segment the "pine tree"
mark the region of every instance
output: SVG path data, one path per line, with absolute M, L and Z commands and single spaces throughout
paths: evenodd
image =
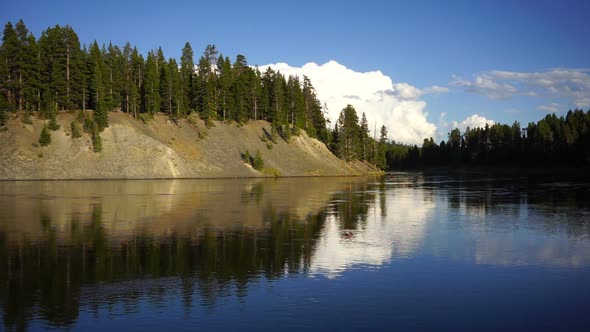
M 182 112 L 189 114 L 193 108 L 192 101 L 195 97 L 194 74 L 194 56 L 192 48 L 189 42 L 186 42 L 185 46 L 183 47 L 180 65 L 181 98 Z
M 105 66 L 105 88 L 107 95 L 107 109 L 110 110 L 118 108 L 122 108 L 122 94 L 124 90 L 123 76 L 124 72 L 124 60 L 122 52 L 120 48 L 109 43 L 107 50 L 103 50 Z
M 289 76 L 287 83 L 287 92 L 288 114 L 288 121 L 293 127 L 302 128 L 306 128 L 306 119 L 305 121 L 306 114 L 305 101 L 299 78 L 295 76 Z
M 18 59 L 20 46 L 17 35 L 11 22 L 7 22 L 3 31 L 2 48 L 1 47 L 2 64 L 1 75 L 2 89 L 6 96 L 7 105 L 8 105 L 7 111 L 12 112 L 17 110 L 18 97 L 17 99 L 19 63 Z
M 5 125 L 7 120 L 8 120 L 8 116 L 7 111 L 8 107 L 8 103 L 4 94 L 2 93 L 0 93 L 0 126 L 4 126 Z
M 324 115 L 321 104 L 316 94 L 315 90 L 308 77 L 304 76 L 303 79 L 303 89 L 302 91 L 304 99 L 306 116 L 305 117 L 305 129 L 312 137 L 316 137 L 323 142 L 327 144 L 328 140 L 327 121 Z
M 218 61 L 218 80 L 220 97 L 219 104 L 220 109 L 219 114 L 220 118 L 225 121 L 230 115 L 230 110 L 234 109 L 234 102 L 232 94 L 232 85 L 233 81 L 232 72 L 232 68 L 231 63 L 228 57 L 224 58 L 221 54 Z
M 102 146 L 102 140 L 100 136 L 100 131 L 98 126 L 95 122 L 92 128 L 92 135 L 93 151 L 97 153 L 102 151 L 103 147 Z
M 108 127 L 108 113 L 109 103 L 107 97 L 107 91 L 105 85 L 105 68 L 102 51 L 98 48 L 98 43 L 95 41 L 91 47 L 89 57 L 89 64 L 91 72 L 90 89 L 92 104 L 94 111 L 93 119 L 97 126 L 99 131 L 101 131 Z
M 79 138 L 81 137 L 81 134 L 80 129 L 76 121 L 72 121 L 70 125 L 71 129 L 71 135 L 72 139 Z
M 358 118 L 356 111 L 352 105 L 347 105 L 341 112 L 338 121 L 339 134 L 338 153 L 339 156 L 346 161 L 350 161 L 359 158 L 359 134 L 360 128 L 358 122 Z
M 245 121 L 247 118 L 247 112 L 250 106 L 249 98 L 250 96 L 247 90 L 247 83 L 248 75 L 247 73 L 249 69 L 245 56 L 238 54 L 232 68 L 232 74 L 231 92 L 233 99 L 232 107 L 234 111 L 232 118 L 234 121 L 241 122 Z
M 51 112 L 50 123 L 49 121 L 48 127 L 50 130 L 55 131 L 59 130 L 60 129 L 60 125 L 57 122 L 56 116 L 56 112 Z
M 172 106 L 171 101 L 172 99 L 170 83 L 169 70 L 168 64 L 165 60 L 161 58 L 163 55 L 161 48 L 158 51 L 157 61 L 159 76 L 159 83 L 160 105 L 160 111 L 170 114 L 172 111 Z
M 56 25 L 55 27 L 45 30 L 39 39 L 39 55 L 41 62 L 41 68 L 40 72 L 41 80 L 46 84 L 44 88 L 47 93 L 43 94 L 54 100 L 44 100 L 45 106 L 50 102 L 55 102 L 58 109 L 73 109 L 79 107 L 83 98 L 83 57 L 77 35 L 70 26 L 63 27 Z
M 369 134 L 368 124 L 365 113 L 363 111 L 361 118 L 359 136 L 361 152 L 360 157 L 364 160 L 369 160 L 370 139 Z
M 129 92 L 129 104 L 135 118 L 137 118 L 137 112 L 144 112 L 148 111 L 145 102 L 145 98 L 142 101 L 142 94 L 145 96 L 146 88 L 145 90 L 144 72 L 146 71 L 145 66 L 145 62 L 142 56 L 138 53 L 137 48 L 134 48 L 131 54 L 131 78 Z
M 168 87 L 169 107 L 170 115 L 174 117 L 178 118 L 185 115 L 186 109 L 183 104 L 183 95 L 181 78 L 180 73 L 178 70 L 178 66 L 175 59 L 171 58 L 168 63 Z
M 250 118 L 257 121 L 260 115 L 261 101 L 263 98 L 263 91 L 261 79 L 261 74 L 257 67 L 255 70 L 250 69 L 248 72 L 248 90 L 250 95 L 251 105 L 251 112 Z
M 50 144 L 51 142 L 51 136 L 47 126 L 45 125 L 42 130 L 40 135 L 39 142 L 41 146 L 46 146 Z
M 158 70 L 157 60 L 155 55 L 153 52 L 149 52 L 147 57 L 144 84 L 145 105 L 146 111 L 152 115 L 160 112 L 161 97 L 160 96 L 160 74 Z
M 376 161 L 376 166 L 380 168 L 381 169 L 385 169 L 387 166 L 386 154 L 387 142 L 387 129 L 384 124 L 381 128 L 380 133 L 380 137 L 378 147 L 378 151 Z
M 261 171 L 264 167 L 264 162 L 262 158 L 261 152 L 258 149 L 257 151 L 252 164 L 253 168 L 259 171 Z
M 197 106 L 202 118 L 203 118 L 208 126 L 212 125 L 211 121 L 216 118 L 218 100 L 217 81 L 217 77 L 214 69 L 217 68 L 218 53 L 216 47 L 213 45 L 208 45 L 200 59 L 199 58 L 198 69 L 199 91 L 197 97 L 198 102 Z

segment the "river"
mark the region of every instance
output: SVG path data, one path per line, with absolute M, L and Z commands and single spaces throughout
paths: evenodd
M 480 330 L 581 331 L 590 326 L 590 183 L 547 176 L 495 176 L 483 173 L 446 175 L 399 171 L 380 177 L 188 180 L 76 181 L 0 181 L 0 315 L 4 330 L 136 330 L 149 331 L 176 330 L 329 330 L 392 330 L 403 331 Z

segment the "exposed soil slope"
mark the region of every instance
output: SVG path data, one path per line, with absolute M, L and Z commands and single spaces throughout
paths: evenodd
M 336 157 L 319 141 L 308 136 L 302 131 L 300 136 L 293 136 L 288 143 L 280 138 L 273 143 L 264 142 L 265 131 L 270 133 L 270 125 L 264 121 L 256 121 L 243 125 L 215 122 L 213 127 L 208 128 L 200 121 L 181 120 L 177 123 L 171 122 L 166 115 L 158 115 L 146 124 L 123 113 L 113 112 L 109 114 L 110 125 L 102 132 L 103 152 L 93 153 L 90 134 L 84 133 L 81 138 L 72 139 L 70 135 L 70 122 L 75 119 L 75 114 L 63 113 L 58 115 L 59 130 L 51 132 L 51 144 L 41 148 L 37 142 L 45 120 L 34 119 L 31 125 L 22 123 L 21 116 L 8 120 L 7 129 L 0 133 L 0 179 L 7 180 L 30 179 L 110 179 L 255 177 L 270 176 L 277 173 L 281 176 L 332 176 L 365 174 L 374 170 L 371 166 L 358 162 L 349 165 Z M 241 154 L 247 151 L 253 156 L 260 150 L 264 161 L 264 169 L 260 172 L 241 160 Z

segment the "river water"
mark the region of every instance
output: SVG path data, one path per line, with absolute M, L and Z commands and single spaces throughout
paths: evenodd
M 432 331 L 451 330 L 588 331 L 590 316 L 590 184 L 556 178 L 478 174 L 447 175 L 416 173 L 390 173 L 384 177 L 202 180 L 67 181 L 0 182 L 0 330 L 199 330 L 299 331 L 304 330 L 363 330 Z

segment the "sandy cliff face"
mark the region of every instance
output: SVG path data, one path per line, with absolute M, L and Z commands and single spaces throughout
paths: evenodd
M 270 125 L 262 120 L 241 125 L 216 122 L 214 127 L 207 128 L 199 121 L 191 123 L 183 119 L 176 124 L 162 114 L 146 124 L 123 113 L 109 113 L 110 126 L 102 132 L 103 151 L 99 153 L 92 152 L 91 136 L 85 133 L 81 138 L 72 139 L 70 135 L 70 123 L 76 116 L 64 113 L 58 116 L 59 130 L 51 132 L 52 144 L 42 148 L 37 143 L 45 120 L 34 119 L 32 125 L 22 123 L 18 117 L 8 121 L 7 130 L 0 132 L 0 179 L 106 179 L 252 177 L 268 176 L 273 168 L 282 176 L 321 176 L 362 174 L 372 170 L 368 165 L 357 163 L 349 165 L 336 157 L 319 141 L 309 137 L 303 132 L 298 136 L 293 136 L 289 142 L 277 138 L 276 144 L 263 142 L 264 131 L 270 132 Z M 259 172 L 241 160 L 241 156 L 247 149 L 253 157 L 260 150 L 265 164 L 265 170 Z

